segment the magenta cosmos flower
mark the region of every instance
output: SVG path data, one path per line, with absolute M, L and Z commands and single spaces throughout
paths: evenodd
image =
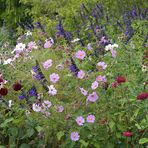
M 77 76 L 79 79 L 83 79 L 85 76 L 85 72 L 82 70 L 80 70 L 77 75 Z
M 80 116 L 76 118 L 76 121 L 79 126 L 82 126 L 83 125 L 85 121 L 83 117 L 81 116 Z
M 79 133 L 77 132 L 72 132 L 70 136 L 71 140 L 74 141 L 78 141 L 80 137 Z
M 43 66 L 45 70 L 48 70 L 52 65 L 52 60 L 50 59 L 42 63 Z
M 86 54 L 83 50 L 78 50 L 80 51 L 76 52 L 75 57 L 82 60 L 85 58 Z
M 95 116 L 93 115 L 89 115 L 87 118 L 87 122 L 90 123 L 94 123 L 95 120 Z
M 92 92 L 94 93 L 88 95 L 87 100 L 88 101 L 92 102 L 96 102 L 98 99 L 99 98 L 96 92 Z
M 54 73 L 50 75 L 50 81 L 54 83 L 56 83 L 59 79 L 59 75 Z
M 126 137 L 130 137 L 134 134 L 132 132 L 126 131 L 127 132 L 123 132 L 122 135 Z

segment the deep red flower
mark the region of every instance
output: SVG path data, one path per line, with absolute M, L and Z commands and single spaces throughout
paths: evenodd
M 138 93 L 137 100 L 144 100 L 148 98 L 148 93 L 147 92 L 143 92 L 139 94 Z
M 116 79 L 117 83 L 120 83 L 118 84 L 126 82 L 126 78 L 122 76 L 118 76 Z
M 13 86 L 12 86 L 15 91 L 17 91 L 21 90 L 22 86 L 19 82 L 15 82 L 17 83 L 13 84 Z
M 8 92 L 8 89 L 6 88 L 1 88 L 0 91 L 0 95 L 2 96 L 6 96 Z
M 114 88 L 116 88 L 118 85 L 118 83 L 116 82 L 114 82 L 110 85 Z
M 132 132 L 126 131 L 125 133 L 124 131 L 122 135 L 126 137 L 130 137 L 134 134 Z

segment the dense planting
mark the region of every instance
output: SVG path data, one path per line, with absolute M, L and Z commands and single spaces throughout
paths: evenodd
M 70 15 L 65 20 L 61 17 L 56 21 L 54 20 L 48 27 L 47 17 L 42 17 L 42 19 L 34 23 L 26 30 L 18 29 L 19 36 L 14 47 L 7 42 L 3 41 L 1 51 L 0 80 L 0 144 L 4 147 L 19 147 L 23 148 L 36 147 L 61 147 L 65 148 L 74 147 L 94 147 L 98 148 L 131 147 L 140 147 L 145 148 L 148 142 L 148 114 L 147 116 L 148 108 L 148 79 L 147 75 L 148 69 L 148 46 L 147 37 L 148 39 L 147 28 L 148 10 L 145 8 L 140 8 L 134 7 L 126 11 L 121 15 L 115 17 L 111 17 L 102 4 L 96 3 L 89 5 L 82 4 L 75 16 Z

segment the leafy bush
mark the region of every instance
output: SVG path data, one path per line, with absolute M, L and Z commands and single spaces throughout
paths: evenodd
M 95 4 L 92 8 L 82 4 L 80 17 L 76 12 L 76 19 L 70 18 L 71 14 L 67 14 L 65 20 L 51 21 L 52 34 L 48 29 L 47 17 L 42 16 L 40 13 L 36 12 L 35 16 L 44 18 L 41 22 L 37 22 L 35 27 L 32 32 L 24 30 L 19 31 L 23 33 L 17 40 L 16 48 L 14 47 L 7 58 L 3 60 L 0 66 L 2 73 L 0 77 L 0 97 L 1 103 L 0 110 L 0 144 L 9 147 L 61 147 L 65 148 L 74 147 L 110 147 L 145 147 L 148 141 L 147 136 L 148 123 L 147 108 L 147 100 L 148 96 L 147 87 L 147 39 L 147 9 L 140 10 L 136 7 L 128 11 L 117 18 L 107 18 L 107 14 L 102 5 Z M 66 22 L 70 19 L 69 23 L 72 23 L 75 27 L 70 28 Z M 41 10 L 47 9 L 43 0 Z M 72 4 L 71 7 L 78 9 L 77 5 Z M 58 11 L 65 14 L 62 7 Z M 29 3 L 28 0 L 23 2 Z M 57 1 L 52 1 L 53 4 Z

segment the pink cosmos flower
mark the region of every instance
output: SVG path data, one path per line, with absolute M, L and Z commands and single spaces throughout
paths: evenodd
M 50 59 L 42 63 L 45 70 L 48 70 L 52 65 L 52 60 Z
M 107 67 L 107 64 L 104 63 L 106 62 L 98 62 L 97 65 L 97 67 L 101 67 L 104 71 Z
M 74 141 L 78 141 L 80 137 L 81 136 L 77 133 L 79 132 L 72 132 L 70 136 L 71 140 Z
M 46 100 L 44 100 L 42 104 L 44 108 L 50 108 L 52 104 L 50 101 Z
M 82 60 L 85 58 L 86 54 L 83 50 L 78 50 L 80 51 L 76 52 L 75 57 Z
M 83 79 L 85 76 L 85 72 L 82 70 L 80 70 L 77 75 L 77 76 L 79 79 Z
M 46 41 L 44 45 L 44 47 L 45 49 L 50 48 L 53 44 L 52 45 L 51 41 Z
M 58 105 L 57 107 L 56 105 L 56 111 L 59 112 L 63 112 L 64 108 L 62 105 Z
M 37 49 L 37 46 L 35 42 L 31 41 L 32 42 L 29 42 L 27 46 L 28 46 L 28 50 L 31 51 L 33 49 Z
M 54 73 L 50 75 L 50 81 L 54 83 L 56 83 L 59 79 L 59 75 Z
M 95 116 L 93 115 L 89 115 L 87 118 L 87 122 L 90 123 L 94 123 L 95 120 Z
M 81 94 L 82 93 L 85 97 L 87 95 L 88 91 L 87 91 L 83 88 L 80 87 Z
M 117 54 L 116 50 L 110 50 L 113 58 L 114 58 L 118 55 Z
M 45 111 L 43 114 L 45 118 L 47 118 L 52 114 L 49 112 Z
M 76 121 L 79 126 L 82 126 L 83 125 L 85 121 L 83 117 L 81 116 L 80 116 L 76 118 Z
M 96 81 L 101 82 L 107 82 L 106 77 L 104 76 L 99 75 L 96 79 Z
M 92 50 L 93 49 L 91 43 L 88 43 L 87 48 L 88 50 Z
M 92 90 L 96 90 L 94 89 L 98 88 L 98 82 L 96 81 L 94 81 L 91 86 Z
M 99 98 L 96 92 L 92 92 L 94 93 L 88 95 L 87 100 L 88 101 L 92 102 L 96 102 L 98 99 Z

